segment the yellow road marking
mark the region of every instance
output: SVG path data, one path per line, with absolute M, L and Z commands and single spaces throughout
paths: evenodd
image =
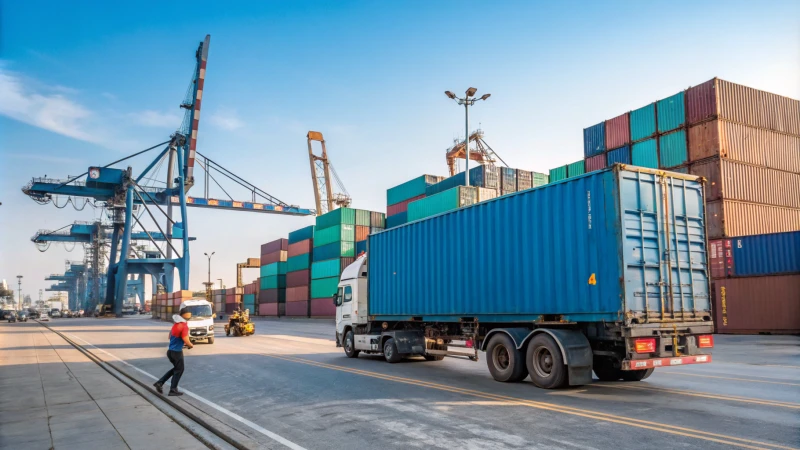
M 663 392 L 691 396 L 749 403 L 759 404 L 768 406 L 783 407 L 794 409 L 800 409 L 800 403 L 785 402 L 759 399 L 755 398 L 728 395 L 726 394 L 714 394 L 688 390 L 684 390 L 646 386 L 636 385 L 636 386 L 619 383 L 617 384 L 608 384 L 592 383 L 589 387 L 617 388 L 624 389 L 643 390 L 657 392 Z
M 424 387 L 498 401 L 504 401 L 543 410 L 558 412 L 603 421 L 693 438 L 746 448 L 754 449 L 775 448 L 789 450 L 794 450 L 793 446 L 789 447 L 693 429 L 603 413 L 595 411 L 505 396 L 438 384 L 431 382 L 383 374 L 335 365 L 284 355 L 261 353 L 266 356 L 288 361 L 361 375 L 396 382 Z
M 728 377 L 696 374 L 692 374 L 684 372 L 662 371 L 658 375 L 664 374 L 671 375 L 690 376 L 708 378 L 723 379 L 737 381 L 754 382 L 758 383 L 773 384 L 793 386 L 800 386 L 800 383 L 779 382 L 775 381 L 757 380 L 746 378 Z

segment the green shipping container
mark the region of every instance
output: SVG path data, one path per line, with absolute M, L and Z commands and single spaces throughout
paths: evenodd
M 319 279 L 333 277 L 340 277 L 341 259 L 337 257 L 336 259 L 314 262 L 311 268 L 311 279 Z
M 585 169 L 584 160 L 581 160 L 567 165 L 567 177 L 571 178 L 585 173 Z
M 287 262 L 287 272 L 291 272 L 309 269 L 310 266 L 311 254 L 301 254 L 288 258 Z
M 291 244 L 305 240 L 313 238 L 315 226 L 312 225 L 290 232 L 288 236 L 288 243 Z
M 340 279 L 338 276 L 335 277 L 311 280 L 311 299 L 320 298 L 331 298 L 336 293 Z
M 658 129 L 659 133 L 664 133 L 682 127 L 685 122 L 684 91 L 657 102 L 657 113 Z
M 632 149 L 632 156 L 631 160 L 633 165 L 642 167 L 658 169 L 658 156 L 656 139 L 650 139 L 633 144 Z
M 561 166 L 556 168 L 549 170 L 549 182 L 554 182 L 562 180 L 567 178 L 567 166 Z
M 669 168 L 679 166 L 685 164 L 688 160 L 686 134 L 684 129 L 679 131 L 660 136 L 659 139 L 660 168 Z
M 545 185 L 549 183 L 549 179 L 550 177 L 546 174 L 534 172 L 532 172 L 532 187 L 535 187 Z
M 456 187 L 434 195 L 409 203 L 407 213 L 407 221 L 413 221 L 428 217 L 477 203 L 478 201 L 476 188 L 463 186 Z
M 268 276 L 260 278 L 260 290 L 273 289 L 281 288 L 281 289 L 286 287 L 285 275 L 277 275 L 275 276 Z
M 425 194 L 427 186 L 435 184 L 444 179 L 444 177 L 442 177 L 431 175 L 423 175 L 391 188 L 387 190 L 387 205 L 393 205 L 423 194 Z
M 287 271 L 287 262 L 277 262 L 266 265 L 260 267 L 260 276 L 265 277 L 285 274 Z
M 355 225 L 360 226 L 370 226 L 371 220 L 371 212 L 366 210 L 355 210 Z
M 630 123 L 631 139 L 633 142 L 652 137 L 656 132 L 656 127 L 655 104 L 650 104 L 646 106 L 630 112 Z
M 244 294 L 243 297 L 243 302 L 245 305 L 250 304 L 254 304 L 255 302 L 255 294 Z
M 314 247 L 318 247 L 340 241 L 353 242 L 355 241 L 355 225 L 347 224 L 340 224 L 327 228 L 321 229 L 318 227 L 315 231 L 313 243 Z
M 316 220 L 316 226 L 315 233 L 320 230 L 342 224 L 355 225 L 355 210 L 350 208 L 339 208 L 317 217 Z

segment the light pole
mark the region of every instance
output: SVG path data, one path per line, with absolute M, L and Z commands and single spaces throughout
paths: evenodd
M 22 310 L 22 302 L 21 285 L 21 281 L 23 277 L 22 275 L 17 275 L 18 281 L 18 310 Z
M 479 98 L 473 98 L 477 91 L 475 87 L 470 87 L 465 93 L 465 98 L 457 98 L 451 91 L 445 91 L 445 95 L 449 98 L 453 99 L 457 104 L 465 106 L 465 168 L 465 185 L 470 187 L 469 168 L 470 151 L 469 146 L 469 106 L 474 105 L 477 100 L 487 100 L 492 94 L 485 94 Z
M 208 259 L 208 277 L 207 282 L 210 283 L 211 283 L 210 274 L 210 264 L 211 258 L 215 253 L 216 252 L 212 252 L 211 255 L 204 253 L 205 257 L 206 255 Z
M 220 289 L 224 289 L 223 280 L 221 279 L 216 279 L 219 281 Z

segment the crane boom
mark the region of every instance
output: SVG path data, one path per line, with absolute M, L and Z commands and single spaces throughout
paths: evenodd
M 189 126 L 187 143 L 183 144 L 188 146 L 188 150 L 186 160 L 184 163 L 186 180 L 185 181 L 186 191 L 194 183 L 193 170 L 195 161 L 197 142 L 197 138 L 204 85 L 208 52 L 210 41 L 210 35 L 207 35 L 196 51 L 196 58 L 197 62 L 193 81 L 191 103 L 184 103 L 181 106 L 189 110 Z

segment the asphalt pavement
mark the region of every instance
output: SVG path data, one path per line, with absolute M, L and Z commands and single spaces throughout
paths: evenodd
M 180 401 L 239 434 L 248 447 L 310 449 L 443 448 L 476 449 L 737 448 L 800 449 L 800 336 L 716 336 L 713 364 L 658 369 L 649 379 L 636 383 L 596 381 L 590 385 L 559 390 L 541 390 L 528 382 L 506 384 L 493 381 L 483 360 L 476 362 L 452 359 L 430 363 L 418 357 L 391 366 L 376 355 L 349 359 L 335 346 L 333 321 L 285 320 L 256 320 L 256 335 L 245 337 L 225 337 L 219 322 L 215 344 L 198 343 L 193 350 L 186 350 L 186 371 L 180 385 L 188 393 Z M 141 316 L 118 319 L 55 319 L 49 324 L 106 361 L 149 383 L 170 368 L 165 355 L 169 324 Z

